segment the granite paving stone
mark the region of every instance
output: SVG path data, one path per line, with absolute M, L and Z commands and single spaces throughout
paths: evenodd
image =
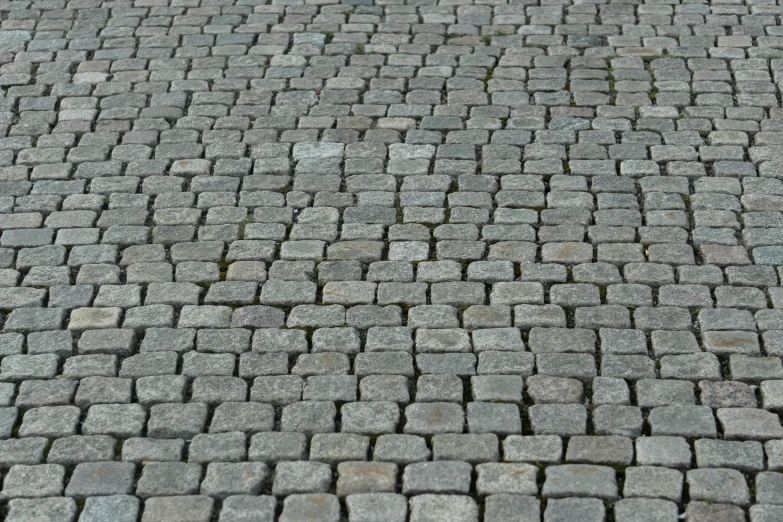
M 210 521 L 606 522 L 779 522 L 783 465 L 783 232 L 783 125 L 780 2 L 772 0 L 627 1 L 473 0 L 0 0 L 0 493 L 7 521 Z

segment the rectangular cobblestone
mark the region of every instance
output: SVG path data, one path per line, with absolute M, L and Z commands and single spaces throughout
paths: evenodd
M 780 7 L 771 1 L 641 2 L 382 0 L 145 0 L 0 2 L 0 462 L 5 518 L 10 521 L 322 521 L 649 522 L 779 522 L 783 463 L 783 290 L 783 137 Z

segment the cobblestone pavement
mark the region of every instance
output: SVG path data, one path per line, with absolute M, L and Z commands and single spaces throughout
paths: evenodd
M 0 507 L 6 522 L 405 522 L 783 522 L 783 197 L 783 113 L 778 86 L 783 79 L 783 9 L 773 0 L 593 0 L 270 0 L 0 0 L 0 475 Z

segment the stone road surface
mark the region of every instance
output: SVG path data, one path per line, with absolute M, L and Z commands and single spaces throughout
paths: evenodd
M 783 7 L 773 0 L 89 0 L 0 0 L 0 511 L 6 522 L 605 522 L 783 522 L 783 113 L 779 97 L 783 74 Z

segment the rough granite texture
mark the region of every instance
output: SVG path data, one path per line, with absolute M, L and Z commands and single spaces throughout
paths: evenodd
M 0 0 L 0 518 L 10 522 L 745 522 L 783 522 L 783 108 L 783 4 L 772 0 Z

